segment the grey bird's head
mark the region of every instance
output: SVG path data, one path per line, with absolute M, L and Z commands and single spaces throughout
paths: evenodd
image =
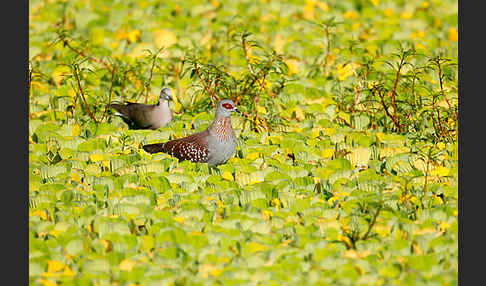
M 226 99 L 221 101 L 220 102 L 216 111 L 216 116 L 230 117 L 232 113 L 232 112 L 236 111 L 236 112 L 240 113 L 240 112 L 233 101 L 228 99 Z
M 159 100 L 160 101 L 164 100 L 168 101 L 172 101 L 173 99 L 171 95 L 172 95 L 172 91 L 168 88 L 163 88 L 160 93 Z

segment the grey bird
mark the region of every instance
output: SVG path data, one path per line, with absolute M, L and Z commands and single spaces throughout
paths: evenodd
M 240 112 L 232 100 L 224 99 L 218 105 L 214 120 L 210 126 L 204 131 L 185 137 L 173 140 L 163 143 L 159 143 L 144 145 L 143 148 L 147 153 L 156 153 L 160 152 L 167 153 L 179 159 L 179 161 L 188 160 L 192 162 L 202 162 L 211 165 L 218 165 L 226 163 L 232 157 L 236 150 L 236 137 L 232 127 L 230 115 L 234 112 Z
M 107 108 L 112 108 L 117 111 L 114 115 L 120 116 L 124 122 L 128 124 L 131 129 L 157 129 L 162 126 L 163 126 L 172 121 L 173 116 L 169 106 L 169 101 L 172 101 L 172 91 L 168 88 L 163 88 L 160 93 L 159 100 L 156 104 L 128 103 L 124 104 L 116 103 L 107 104 Z

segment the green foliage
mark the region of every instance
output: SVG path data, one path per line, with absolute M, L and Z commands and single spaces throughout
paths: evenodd
M 457 1 L 211 1 L 29 1 L 29 279 L 31 284 L 57 285 L 239 285 L 246 284 L 281 285 L 457 285 L 458 266 L 457 35 Z M 207 128 L 214 115 L 214 103 L 223 98 L 232 98 L 244 113 L 231 118 L 239 141 L 236 154 L 227 164 L 212 168 L 204 164 L 180 162 L 166 154 L 147 154 L 140 145 L 181 137 Z M 168 85 L 174 92 L 175 121 L 157 130 L 131 130 L 104 107 L 111 101 L 155 102 L 160 89 Z

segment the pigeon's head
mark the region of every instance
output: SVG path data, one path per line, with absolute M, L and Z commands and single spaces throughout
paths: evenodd
M 173 99 L 171 95 L 172 95 L 172 93 L 171 89 L 167 88 L 163 88 L 161 91 L 159 99 L 162 100 L 172 101 Z
M 236 111 L 236 112 L 240 113 L 240 112 L 233 101 L 228 99 L 227 99 L 220 101 L 220 102 L 217 108 L 216 113 L 217 116 L 223 116 L 227 117 L 231 116 L 232 112 Z

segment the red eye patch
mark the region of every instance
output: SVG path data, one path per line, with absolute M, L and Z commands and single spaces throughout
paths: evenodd
M 227 109 L 233 109 L 234 108 L 232 104 L 230 103 L 223 103 L 222 106 Z

